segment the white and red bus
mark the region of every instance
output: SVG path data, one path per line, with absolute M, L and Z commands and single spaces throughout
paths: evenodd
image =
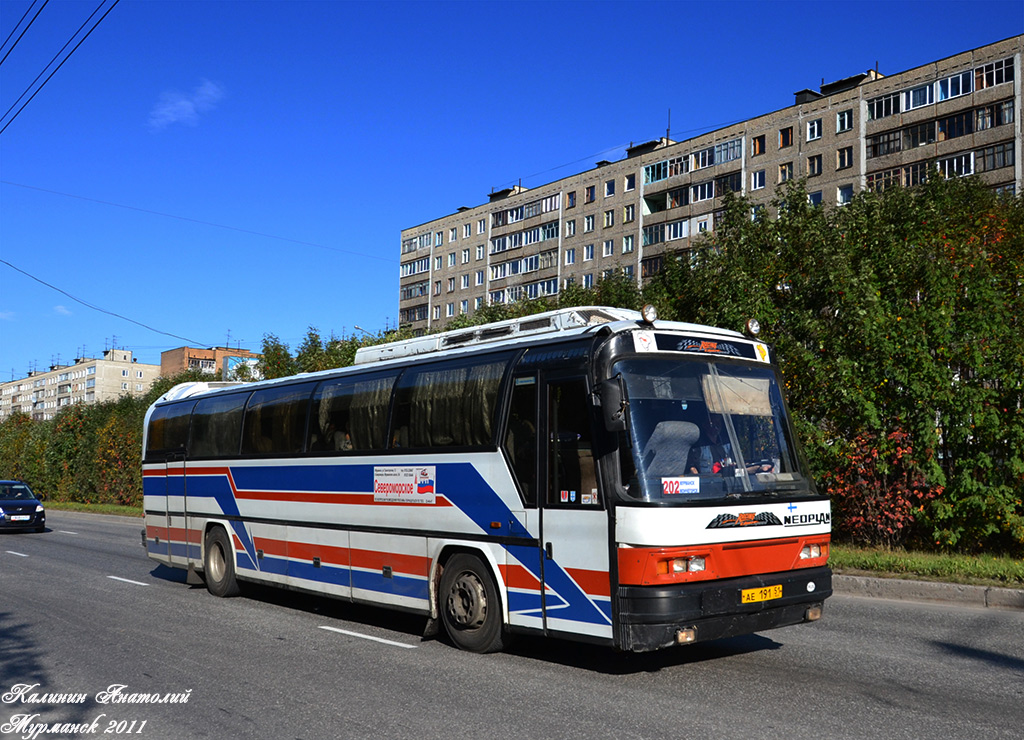
M 770 347 L 738 332 L 655 320 L 650 314 L 590 306 L 565 310 L 362 349 L 353 367 L 243 385 L 185 384 L 172 389 L 148 410 L 144 439 L 145 546 L 150 558 L 201 577 L 215 596 L 238 594 L 240 581 L 259 582 L 419 613 L 440 624 L 457 647 L 478 652 L 498 650 L 511 633 L 545 634 L 639 652 L 817 620 L 831 591 L 829 499 L 817 492 L 798 451 Z

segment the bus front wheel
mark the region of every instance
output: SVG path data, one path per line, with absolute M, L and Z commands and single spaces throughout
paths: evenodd
M 206 535 L 204 551 L 204 574 L 207 587 L 210 593 L 219 597 L 228 597 L 238 595 L 240 591 L 235 575 L 235 554 L 228 535 L 222 527 L 214 527 Z
M 455 555 L 445 564 L 440 583 L 440 611 L 447 634 L 458 648 L 472 652 L 483 653 L 498 651 L 503 647 L 504 638 L 501 606 L 496 586 L 485 565 L 476 556 L 460 553 Z

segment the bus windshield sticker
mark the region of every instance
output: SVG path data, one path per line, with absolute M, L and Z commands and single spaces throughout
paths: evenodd
M 639 353 L 648 352 L 652 352 L 657 350 L 654 333 L 649 331 L 638 331 L 633 333 L 635 351 Z
M 767 345 L 760 343 L 754 343 L 756 358 L 765 363 L 769 363 L 770 361 L 769 351 Z
M 686 495 L 699 494 L 700 490 L 700 478 L 696 476 L 688 476 L 686 477 L 665 477 L 661 478 L 663 495 Z
M 436 466 L 374 466 L 374 502 L 434 504 L 436 499 L 435 492 Z

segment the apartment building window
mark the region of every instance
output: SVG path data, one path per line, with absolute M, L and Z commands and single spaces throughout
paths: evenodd
M 929 83 L 904 91 L 903 96 L 903 111 L 913 110 L 934 103 L 934 89 L 933 85 Z
M 453 242 L 457 240 L 457 227 L 453 227 L 449 229 L 449 242 Z
M 853 165 L 853 146 L 837 149 L 837 160 L 836 169 L 840 170 L 852 167 Z
M 461 264 L 469 264 L 471 257 L 471 253 L 469 248 L 462 249 L 462 253 Z
M 715 160 L 714 156 L 715 152 L 715 147 L 709 147 L 707 148 L 696 152 L 692 155 L 693 159 L 692 169 L 702 169 L 715 165 Z
M 610 257 L 614 255 L 614 240 L 605 240 L 603 243 L 603 257 Z
M 901 93 L 895 92 L 878 97 L 867 101 L 868 115 L 869 120 L 878 120 L 895 114 L 900 112 L 899 101 Z
M 136 371 L 136 377 L 140 379 L 143 378 L 144 373 L 142 372 L 144 371 L 138 370 L 140 371 Z
M 594 244 L 589 244 L 584 246 L 583 251 L 583 261 L 590 261 L 594 259 Z
M 486 229 L 486 218 L 478 219 L 477 226 L 477 235 L 485 233 Z
M 457 260 L 456 254 L 457 253 L 453 252 L 448 254 L 448 267 L 455 267 Z
M 129 371 L 127 370 L 122 370 L 121 373 L 122 377 L 128 377 L 129 375 Z
M 471 238 L 472 234 L 472 228 L 471 224 L 467 223 L 468 224 L 464 224 L 463 231 L 463 238 L 466 239 Z
M 628 192 L 634 190 L 636 186 L 636 177 L 635 173 L 631 173 L 626 175 L 624 179 L 624 191 Z
M 449 277 L 447 283 L 447 288 L 448 292 L 453 292 L 455 289 L 455 277 Z
M 476 260 L 480 260 L 484 258 L 485 254 L 485 245 L 480 244 L 476 248 Z
M 974 79 L 974 88 L 977 90 L 985 89 L 1000 84 L 1013 81 L 1014 75 L 1013 58 L 1012 57 L 975 68 Z
M 939 80 L 938 84 L 940 101 L 957 97 L 971 93 L 973 91 L 972 82 L 973 77 L 972 72 L 967 71 Z
M 437 255 L 434 260 L 434 270 L 439 271 L 443 268 L 443 257 Z
M 576 232 L 576 223 L 575 219 L 572 219 L 565 222 L 565 236 L 568 237 L 574 236 Z
M 813 177 L 821 175 L 823 170 L 822 163 L 822 155 L 809 156 L 807 161 L 808 173 L 808 177 Z
M 972 111 L 966 111 L 941 119 L 937 123 L 937 139 L 941 141 L 959 137 L 969 134 L 973 132 L 973 124 L 975 117 Z
M 869 159 L 901 151 L 903 135 L 900 130 L 894 130 L 871 137 L 867 140 L 866 157 Z
M 683 187 L 667 192 L 667 206 L 669 209 L 689 205 L 689 187 Z
M 564 257 L 564 261 L 565 265 L 570 265 L 575 264 L 576 260 L 576 248 L 570 248 L 565 251 Z
M 853 187 L 852 183 L 847 185 L 844 185 L 837 188 L 837 203 L 840 205 L 845 205 L 851 202 L 853 198 Z
M 450 317 L 454 316 L 454 304 L 455 303 L 451 302 L 446 304 L 446 317 Z
M 611 179 L 606 181 L 604 187 L 604 197 L 609 197 L 614 196 L 615 192 L 615 180 Z
M 701 183 L 691 186 L 691 202 L 695 203 L 712 199 L 714 196 L 714 181 L 706 181 Z
M 1014 122 L 1014 114 L 1013 101 L 1004 101 L 1004 102 L 993 105 L 980 108 L 975 111 L 975 130 L 980 131 Z
M 648 246 L 665 242 L 665 224 L 655 224 L 653 225 L 644 227 L 642 234 L 642 246 Z
M 470 286 L 470 276 L 468 273 L 461 276 L 461 289 L 468 289 Z
M 440 314 L 441 306 L 437 305 L 433 307 L 433 314 L 432 318 L 435 320 L 439 320 L 440 318 Z
M 766 135 L 760 135 L 751 139 L 751 152 L 752 156 L 756 156 L 764 154 L 766 151 Z
M 673 177 L 685 174 L 690 171 L 690 155 L 682 155 L 671 159 L 667 161 L 668 169 L 667 177 Z
M 460 314 L 464 314 L 468 313 L 468 299 L 465 299 L 460 302 Z
M 936 167 L 943 176 L 947 179 L 957 176 L 964 176 L 974 174 L 974 152 L 968 152 L 944 159 L 940 160 L 936 163 Z
M 1013 166 L 1015 163 L 1015 149 L 1013 140 L 979 150 L 976 154 L 975 162 L 977 166 L 978 171 L 988 171 L 1004 167 Z
M 594 215 L 589 215 L 584 218 L 584 233 L 591 232 L 594 230 Z
M 812 141 L 820 139 L 822 135 L 822 119 L 818 119 L 807 122 L 807 141 Z
M 740 192 L 742 189 L 742 172 L 735 172 L 715 178 L 715 189 L 716 195 L 721 196 L 727 191 L 734 192 Z
M 738 138 L 733 140 L 719 144 L 714 147 L 714 155 L 713 164 L 721 164 L 741 158 L 742 154 L 742 139 Z
M 576 203 L 576 195 L 575 191 L 571 191 L 566 193 L 566 208 L 571 208 L 575 207 Z
M 836 117 L 836 133 L 842 133 L 851 130 L 853 127 L 853 113 L 852 109 L 837 112 Z
M 792 179 L 793 177 L 793 162 L 787 162 L 789 163 L 780 164 L 779 169 L 778 182 L 783 183 Z
M 439 231 L 435 233 L 435 246 L 442 246 L 443 242 L 443 231 Z
M 632 222 L 635 218 L 635 204 L 630 204 L 623 207 L 623 223 L 627 223 Z
M 121 382 L 121 390 L 125 390 L 125 391 L 129 390 L 129 384 L 125 382 Z
M 762 169 L 751 173 L 751 190 L 757 190 L 765 188 L 765 170 Z
M 484 270 L 478 270 L 475 274 L 475 285 L 480 286 L 484 284 Z
M 789 147 L 793 145 L 793 129 L 791 126 L 779 130 L 779 147 L 780 149 Z
M 666 240 L 669 241 L 687 238 L 689 235 L 689 219 L 683 219 L 666 224 Z
M 135 391 L 137 391 L 138 392 L 143 390 L 143 384 L 136 384 L 135 387 Z
M 606 210 L 603 215 L 603 225 L 605 228 L 610 227 L 614 225 L 614 210 Z
M 593 274 L 591 273 L 583 275 L 582 284 L 584 288 L 589 288 L 593 287 Z
M 822 191 L 819 190 L 814 192 L 808 193 L 808 201 L 811 206 L 816 206 L 821 205 L 822 201 Z
M 474 299 L 474 309 L 479 310 L 483 305 L 483 297 L 479 296 Z
M 623 236 L 622 241 L 622 253 L 626 254 L 634 252 L 635 237 L 633 234 Z
M 668 177 L 668 164 L 666 160 L 660 162 L 645 166 L 644 171 L 644 180 L 645 184 L 650 184 L 658 182 Z
M 436 281 L 434 284 L 434 288 L 433 293 L 435 296 L 439 296 L 441 293 L 441 281 Z
M 936 129 L 934 120 L 916 125 L 911 126 L 903 130 L 903 148 L 909 149 L 928 144 L 934 143 L 936 136 Z M 870 152 L 871 150 L 869 141 L 869 150 L 868 157 L 872 156 Z M 892 151 L 898 151 L 897 148 Z
M 596 197 L 596 186 L 591 185 L 585 188 L 585 203 L 590 203 L 594 201 Z

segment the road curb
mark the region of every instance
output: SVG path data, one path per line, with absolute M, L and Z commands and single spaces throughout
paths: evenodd
M 835 593 L 867 597 L 917 601 L 943 602 L 982 607 L 1024 610 L 1024 590 L 1016 589 L 896 579 L 889 579 L 837 574 L 833 576 L 833 589 Z

